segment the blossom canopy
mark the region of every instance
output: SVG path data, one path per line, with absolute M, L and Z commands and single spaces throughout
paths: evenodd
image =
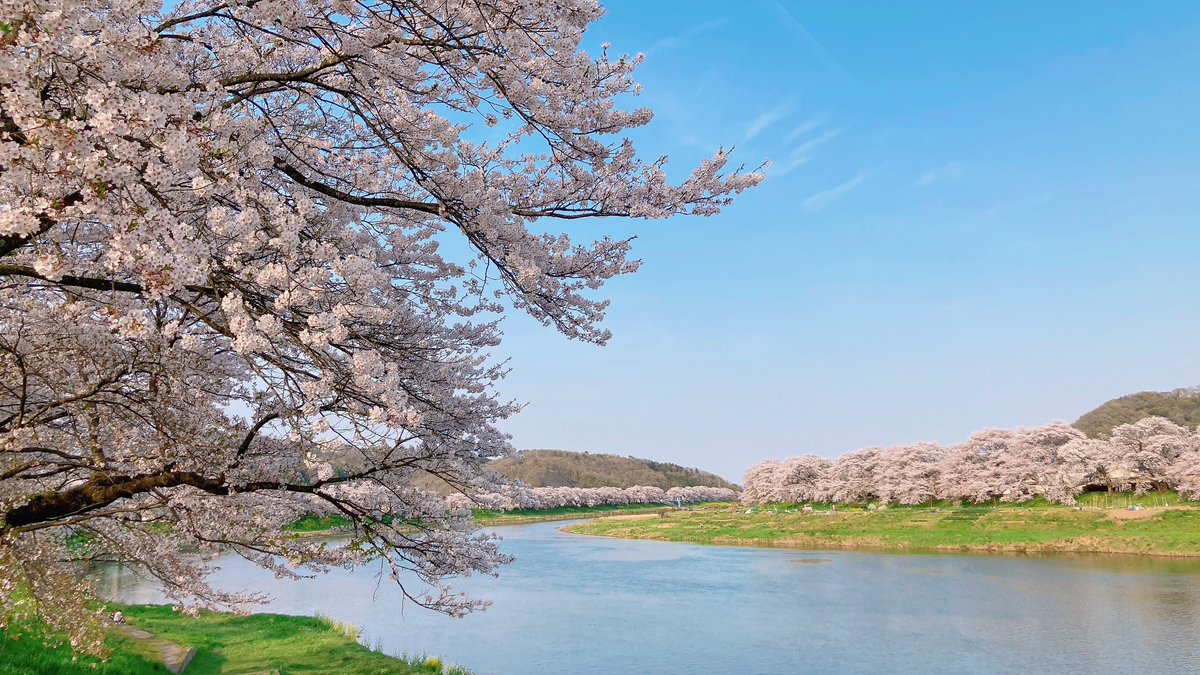
M 475 534 L 467 513 L 410 486 L 418 474 L 435 474 L 461 491 L 484 489 L 480 460 L 509 451 L 495 423 L 518 410 L 493 389 L 506 367 L 488 354 L 499 344 L 498 316 L 508 307 L 527 313 L 571 338 L 604 344 L 604 300 L 595 295 L 607 279 L 636 270 L 627 240 L 604 238 L 581 244 L 544 226 L 586 218 L 712 215 L 762 175 L 727 167 L 728 155 L 719 150 L 680 182 L 668 181 L 664 159 L 643 161 L 623 132 L 651 121 L 650 111 L 623 107 L 638 89 L 631 75 L 639 59 L 583 52 L 581 38 L 603 10 L 590 0 L 401 1 L 269 0 L 158 2 L 143 0 L 0 0 L 0 603 L 0 617 L 36 613 L 83 649 L 99 646 L 85 607 L 86 586 L 64 560 L 81 555 L 118 557 L 160 578 L 170 595 L 216 603 L 247 600 L 206 586 L 204 566 L 179 554 L 180 547 L 231 549 L 283 575 L 381 559 L 408 598 L 456 614 L 479 605 L 450 591 L 444 580 L 463 573 L 491 573 L 504 558 L 489 539 Z M 354 545 L 333 549 L 287 537 L 283 528 L 302 513 L 340 513 L 356 522 Z

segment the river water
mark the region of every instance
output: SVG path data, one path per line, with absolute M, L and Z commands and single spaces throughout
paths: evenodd
M 559 532 L 560 522 L 495 528 L 504 536 L 503 549 L 518 559 L 497 578 L 471 578 L 456 586 L 495 603 L 489 610 L 456 620 L 400 602 L 396 590 L 377 583 L 377 570 L 338 571 L 300 582 L 282 580 L 231 555 L 222 560 L 214 581 L 223 588 L 266 590 L 275 598 L 266 611 L 290 614 L 320 613 L 364 627 L 366 643 L 380 642 L 385 653 L 424 653 L 482 674 L 761 674 L 815 672 L 1200 672 L 1200 562 L 1128 557 L 1027 557 L 899 554 L 720 547 L 586 537 Z M 156 587 L 117 567 L 101 573 L 101 592 L 124 602 L 161 602 Z

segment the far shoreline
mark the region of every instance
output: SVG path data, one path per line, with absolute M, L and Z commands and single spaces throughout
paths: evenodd
M 997 507 L 901 508 L 883 512 L 861 510 L 797 512 L 760 511 L 748 514 L 744 508 L 707 509 L 667 513 L 657 517 L 603 517 L 558 528 L 565 533 L 613 538 L 755 548 L 824 551 L 854 551 L 940 555 L 951 554 L 1025 556 L 1115 556 L 1200 561 L 1200 507 L 1179 505 L 1124 509 L 1074 509 L 1070 507 L 1006 505 Z
M 608 517 L 619 517 L 627 515 L 653 515 L 661 511 L 675 510 L 676 506 L 664 504 L 629 504 L 616 506 L 572 507 L 561 507 L 550 509 L 524 509 L 505 512 L 485 510 L 475 510 L 474 523 L 481 527 L 492 527 Z M 352 524 L 350 520 L 340 516 L 308 516 L 298 520 L 287 528 L 289 535 L 295 537 L 315 537 L 334 536 L 350 533 Z

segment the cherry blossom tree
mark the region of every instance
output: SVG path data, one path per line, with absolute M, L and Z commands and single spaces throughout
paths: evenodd
M 519 484 L 502 485 L 500 491 L 481 493 L 469 496 L 462 493 L 454 493 L 446 497 L 447 503 L 456 508 L 484 508 L 502 511 L 521 509 L 550 509 L 562 507 L 588 507 L 639 504 L 653 504 L 737 501 L 740 495 L 732 489 L 720 487 L 698 486 L 673 487 L 667 490 L 651 486 L 582 488 L 574 487 L 530 487 Z
M 1124 424 L 1114 428 L 1109 440 L 1110 454 L 1109 464 L 1114 467 L 1112 472 L 1125 488 L 1132 488 L 1136 494 L 1144 494 L 1153 489 L 1169 487 L 1169 474 L 1172 466 L 1179 458 L 1187 454 L 1195 447 L 1196 436 L 1193 432 L 1162 417 L 1149 417 L 1130 424 Z
M 947 448 L 936 443 L 922 442 L 892 448 L 880 459 L 878 472 L 879 496 L 883 503 L 896 503 L 904 505 L 914 505 L 929 502 L 939 497 L 942 480 L 942 467 L 948 452 Z
M 1055 421 L 1041 427 L 1017 429 L 1013 436 L 1013 441 L 1002 460 L 1000 471 L 1004 488 L 1001 494 L 1002 501 L 1019 502 L 1040 496 L 1055 503 L 1074 504 L 1074 497 L 1086 486 L 1087 472 L 1076 463 L 1076 456 L 1063 451 L 1071 444 L 1087 440 L 1084 433 L 1061 421 Z
M 1061 479 L 1072 485 L 1071 489 L 1072 495 L 1085 490 L 1113 489 L 1115 481 L 1111 475 L 1110 461 L 1113 455 L 1109 441 L 1105 439 L 1095 439 L 1084 437 L 1069 441 L 1058 450 L 1059 470 L 1065 476 Z
M 414 476 L 433 473 L 458 489 L 485 489 L 476 465 L 509 449 L 495 424 L 518 410 L 493 389 L 506 367 L 489 354 L 501 340 L 496 319 L 505 306 L 521 311 L 575 339 L 604 344 L 602 284 L 637 267 L 623 238 L 578 243 L 546 224 L 584 218 L 712 215 L 761 175 L 727 168 L 728 155 L 720 150 L 679 182 L 668 181 L 664 160 L 642 161 L 623 132 L 651 121 L 650 111 L 623 107 L 638 90 L 631 76 L 639 59 L 581 50 L 584 30 L 603 13 L 596 0 L 512 0 L 464 1 L 222 0 L 0 0 L 0 603 L 0 617 L 37 614 L 83 650 L 99 646 L 72 555 L 119 558 L 159 578 L 170 596 L 219 605 L 258 598 L 219 592 L 204 583 L 206 569 L 178 549 L 232 550 L 283 575 L 382 560 L 405 597 L 455 615 L 480 604 L 448 591 L 445 580 L 466 573 L 492 573 L 504 559 L 489 539 L 474 534 L 467 512 L 409 486 Z M 286 537 L 281 528 L 301 513 L 339 513 L 355 522 L 353 546 L 331 548 Z M 336 472 L 327 459 L 334 450 L 355 457 Z
M 717 502 L 737 501 L 739 497 L 738 493 L 729 488 L 709 486 L 678 486 L 667 489 L 665 495 L 668 501 L 678 501 L 684 503 Z
M 1200 430 L 1185 429 L 1163 418 L 1152 417 L 1115 428 L 1109 440 L 1090 439 L 1079 430 L 1059 420 L 1035 428 L 985 429 L 950 447 L 929 443 L 863 449 L 845 454 L 832 461 L 812 455 L 780 461 L 770 459 L 754 465 L 745 473 L 742 502 L 752 504 L 816 501 L 851 503 L 877 499 L 884 503 L 918 505 L 940 498 L 972 501 L 1023 502 L 1038 497 L 1060 504 L 1072 504 L 1082 491 L 1104 488 L 1144 493 L 1153 489 L 1175 489 L 1188 498 L 1200 498 Z
M 1002 468 L 1003 461 L 1014 442 L 1014 432 L 992 428 L 977 432 L 964 442 L 949 449 L 947 457 L 943 465 L 941 479 L 942 487 L 941 496 L 953 499 L 965 499 L 977 503 L 996 498 L 1005 493 L 1007 487 Z
M 1058 453 L 1068 443 L 1086 439 L 1083 433 L 1059 420 L 1041 427 L 1014 430 L 988 429 L 973 434 L 967 441 L 951 448 L 941 479 L 943 497 L 955 499 L 964 499 L 978 503 L 992 499 L 1007 502 L 1021 502 L 1040 496 L 1057 502 L 1070 503 L 1083 485 L 1080 467 L 1069 462 Z
M 795 502 L 814 501 L 820 499 L 818 487 L 819 482 L 824 478 L 832 463 L 828 458 L 810 454 L 785 460 L 782 470 L 783 475 L 782 500 L 786 502 Z
M 885 450 L 878 448 L 867 448 L 843 454 L 835 460 L 818 483 L 818 498 L 825 501 L 845 503 L 853 503 L 877 498 L 879 493 L 877 474 L 880 460 Z
M 741 501 L 747 504 L 779 503 L 785 501 L 783 487 L 785 478 L 783 462 L 775 460 L 765 460 L 750 467 L 745 473 L 742 480 L 743 489 L 741 495 Z
M 1194 433 L 1192 446 L 1183 452 L 1173 463 L 1168 472 L 1168 476 L 1172 484 L 1182 497 L 1193 501 L 1200 500 L 1200 433 Z

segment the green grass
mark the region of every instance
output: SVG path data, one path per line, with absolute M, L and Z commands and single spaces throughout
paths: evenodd
M 1076 505 L 1088 509 L 1099 508 L 1118 509 L 1136 505 L 1144 507 L 1180 506 L 1185 505 L 1200 506 L 1200 502 L 1184 501 L 1176 492 L 1164 491 L 1145 494 L 1095 492 L 1077 495 Z M 1006 503 L 997 499 L 978 503 L 974 503 L 957 500 L 935 500 L 916 505 L 890 505 L 888 510 L 923 511 L 934 509 L 948 510 L 1009 508 L 1030 509 L 1070 509 L 1062 505 L 1046 501 L 1043 497 L 1038 497 L 1021 503 Z M 865 511 L 871 504 L 880 505 L 876 501 L 847 504 L 839 504 L 807 502 L 763 505 L 752 507 L 755 511 L 776 511 L 795 510 L 807 505 L 815 511 Z
M 1079 506 L 1090 508 L 1119 508 L 1137 505 L 1144 507 L 1187 505 L 1194 505 L 1198 503 L 1185 501 L 1176 492 L 1153 492 L 1140 496 L 1129 493 L 1117 493 L 1096 492 L 1079 495 L 1076 501 Z
M 500 512 L 480 509 L 473 511 L 475 521 L 482 525 L 500 525 L 582 518 L 594 518 L 612 515 L 639 513 L 652 513 L 674 509 L 674 507 L 660 504 L 631 504 L 588 507 L 561 507 L 549 509 L 525 509 Z
M 326 618 L 260 614 L 244 616 L 218 612 L 203 612 L 196 618 L 185 617 L 166 606 L 120 606 L 130 624 L 178 644 L 195 648 L 196 654 L 186 671 L 188 675 L 204 675 L 212 673 L 243 673 L 274 669 L 282 673 L 409 674 L 450 673 L 462 671 L 447 670 L 435 660 L 393 658 L 370 650 L 354 641 L 358 630 Z
M 168 675 L 168 671 L 139 645 L 122 636 L 112 635 L 106 641 L 106 646 L 113 652 L 107 660 L 101 660 L 91 656 L 76 654 L 66 645 L 51 648 L 44 645 L 42 631 L 27 627 L 11 628 L 0 633 L 0 675 L 18 675 L 68 673 L 93 673 L 99 675 Z
M 347 517 L 335 515 L 323 516 L 308 515 L 299 519 L 285 528 L 288 532 L 301 533 L 311 533 L 324 532 L 348 528 L 351 522 Z
M 776 507 L 758 508 L 748 515 L 745 508 L 708 509 L 686 512 L 669 512 L 658 518 L 632 519 L 602 519 L 569 527 L 574 533 L 642 539 L 719 544 L 944 551 L 1014 552 L 1084 552 L 1190 556 L 1200 556 L 1200 509 L 1188 506 L 1130 512 L 1123 508 L 1079 510 L 1037 502 L 1022 505 L 966 506 L 904 507 L 872 512 L 859 507 L 841 507 L 833 514 L 826 507 L 807 512 Z M 1162 504 L 1163 495 L 1140 498 L 1144 505 Z
M 205 675 L 219 673 L 248 673 L 276 670 L 282 675 L 309 673 L 428 675 L 432 674 L 463 675 L 466 671 L 445 665 L 438 659 L 421 656 L 394 658 L 373 651 L 357 643 L 358 628 L 326 618 L 259 614 L 246 616 L 217 612 L 203 612 L 196 619 L 176 613 L 168 606 L 130 605 L 109 605 L 112 610 L 121 609 L 128 623 L 161 638 L 197 651 L 185 672 L 189 675 Z M 0 675 L 95 673 L 102 675 L 162 675 L 169 672 L 156 660 L 153 647 L 113 633 L 105 643 L 113 651 L 106 661 L 73 653 L 67 645 L 47 649 L 37 630 L 11 628 L 0 634 Z
M 587 507 L 562 507 L 550 509 L 525 509 L 509 511 L 494 511 L 482 509 L 473 510 L 473 515 L 477 523 L 485 526 L 518 524 L 534 522 L 598 517 L 622 513 L 646 513 L 675 507 L 659 504 L 631 504 L 626 505 Z M 301 518 L 287 527 L 287 531 L 300 534 L 313 534 L 331 532 L 347 529 L 351 526 L 351 521 L 345 517 L 336 515 L 324 516 L 315 516 L 309 515 Z

